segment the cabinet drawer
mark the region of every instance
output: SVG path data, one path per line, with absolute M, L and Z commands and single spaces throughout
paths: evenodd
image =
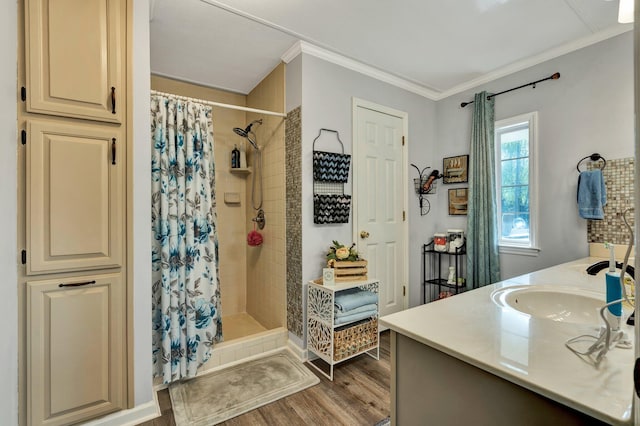
M 25 26 L 27 94 L 26 101 L 27 111 L 32 112 L 119 123 L 123 122 L 126 93 L 125 80 L 126 37 L 125 29 L 126 19 L 125 0 L 25 0 Z
M 124 405 L 124 362 L 125 310 L 123 280 L 121 274 L 104 274 L 61 278 L 53 280 L 29 281 L 27 285 L 27 406 L 28 424 L 39 425 L 63 425 L 121 409 Z
M 32 275 L 59 271 L 63 272 L 121 266 L 123 253 L 123 227 L 125 194 L 123 184 L 125 142 L 120 129 L 112 126 L 71 124 L 49 120 L 29 120 L 26 127 L 28 136 L 26 151 L 27 274 Z

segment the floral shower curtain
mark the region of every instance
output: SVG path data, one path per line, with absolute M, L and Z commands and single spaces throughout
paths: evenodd
M 212 121 L 212 108 L 200 104 L 154 95 L 151 99 L 152 168 L 152 227 L 153 233 L 152 264 L 153 356 L 154 376 L 162 376 L 164 384 L 196 375 L 197 368 L 209 359 L 213 344 L 222 340 L 222 332 L 218 267 L 217 214 L 216 210 Z
M 467 288 L 474 288 L 484 286 L 500 280 L 500 271 L 498 247 L 495 160 L 494 119 L 494 98 L 487 100 L 487 91 L 475 94 L 471 139 L 469 175 L 468 223 L 467 230 Z

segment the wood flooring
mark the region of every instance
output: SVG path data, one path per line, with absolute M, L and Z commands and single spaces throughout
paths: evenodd
M 372 426 L 390 415 L 390 332 L 386 331 L 380 334 L 380 361 L 364 354 L 336 365 L 334 372 L 334 382 L 329 381 L 314 369 L 310 368 L 321 380 L 319 384 L 229 420 L 220 424 L 228 426 L 263 425 L 346 425 L 350 426 L 363 425 Z M 168 389 L 157 392 L 162 416 L 142 424 L 139 426 L 175 426 Z

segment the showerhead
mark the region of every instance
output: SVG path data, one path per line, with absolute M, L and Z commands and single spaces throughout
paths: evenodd
M 248 134 L 248 132 L 244 129 L 237 127 L 236 127 L 233 129 L 235 133 L 242 137 L 247 138 Z
M 259 149 L 256 142 L 251 137 L 251 135 L 255 136 L 251 129 L 254 124 L 258 124 L 261 125 L 263 121 L 262 119 L 259 119 L 252 122 L 244 129 L 237 127 L 233 129 L 234 132 L 240 136 L 247 139 L 257 151 Z

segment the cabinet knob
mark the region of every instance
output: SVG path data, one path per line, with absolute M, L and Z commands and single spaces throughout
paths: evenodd
M 370 236 L 369 232 L 363 230 L 363 231 L 360 232 L 360 237 L 363 239 L 365 239 L 369 237 Z

